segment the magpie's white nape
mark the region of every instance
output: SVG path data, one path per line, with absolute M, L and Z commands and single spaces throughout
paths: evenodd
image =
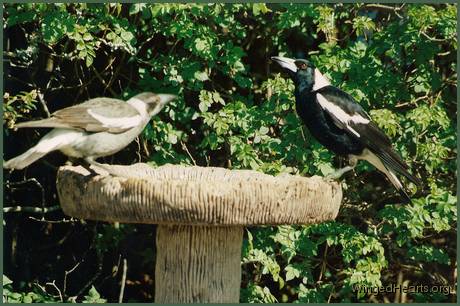
M 331 177 L 337 178 L 354 168 L 359 159 L 368 161 L 380 171 L 384 173 L 389 180 L 406 200 L 410 201 L 410 198 L 397 175 L 403 176 L 417 185 L 421 186 L 421 181 L 409 172 L 409 167 L 393 148 L 390 139 L 378 127 L 360 105 L 356 102 L 354 98 L 345 92 L 331 85 L 328 79 L 322 75 L 319 71 L 310 61 L 303 59 L 294 59 L 283 57 L 270 57 L 276 62 L 287 72 L 294 83 L 295 87 L 296 111 L 313 136 L 325 147 L 339 155 L 347 156 L 351 162 L 350 166 L 338 170 Z
M 123 149 L 139 135 L 147 124 L 152 116 L 156 115 L 167 103 L 176 98 L 176 95 L 164 94 L 155 94 L 148 91 L 137 95 L 126 101 L 103 97 L 92 99 L 80 104 L 59 110 L 52 114 L 50 118 L 16 124 L 15 128 L 37 127 L 42 128 L 54 128 L 45 135 L 36 145 L 24 153 L 4 163 L 3 167 L 7 169 L 23 169 L 50 152 L 58 150 L 70 157 L 81 158 L 93 165 L 100 166 L 95 160 L 100 157 L 111 155 Z

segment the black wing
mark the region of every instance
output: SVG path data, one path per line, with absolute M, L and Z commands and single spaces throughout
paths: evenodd
M 382 160 L 385 165 L 397 173 L 404 176 L 415 184 L 420 185 L 420 180 L 408 172 L 409 168 L 392 146 L 391 140 L 371 120 L 369 116 L 360 105 L 356 102 L 352 96 L 333 86 L 326 86 L 316 91 L 318 102 L 325 111 L 332 117 L 335 124 L 340 128 L 346 130 L 349 135 L 356 138 Z

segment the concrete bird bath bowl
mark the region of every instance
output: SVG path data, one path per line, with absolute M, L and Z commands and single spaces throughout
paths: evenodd
M 334 219 L 337 215 L 342 197 L 341 184 L 326 181 L 319 177 L 308 178 L 290 175 L 272 176 L 249 170 L 233 170 L 209 167 L 190 167 L 170 165 L 154 168 L 143 163 L 130 166 L 110 166 L 121 176 L 94 176 L 82 167 L 63 166 L 59 170 L 57 180 L 58 192 L 63 212 L 71 217 L 112 222 L 158 224 L 156 241 L 157 251 L 155 274 L 155 303 L 223 302 L 238 303 L 241 277 L 240 260 L 244 226 L 318 223 Z

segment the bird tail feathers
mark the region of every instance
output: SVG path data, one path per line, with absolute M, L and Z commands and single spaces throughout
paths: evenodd
M 33 147 L 24 153 L 14 158 L 9 160 L 3 164 L 3 168 L 8 169 L 22 169 L 28 166 L 45 155 L 52 151 L 58 150 L 76 141 L 77 137 L 81 137 L 82 133 L 80 132 L 62 129 L 54 129 L 48 133 Z
M 359 157 L 369 162 L 380 171 L 383 172 L 401 195 L 409 203 L 411 200 L 405 189 L 403 185 L 394 172 L 390 166 L 391 165 L 386 165 L 385 159 L 381 159 L 376 155 L 367 149 L 363 154 Z M 398 173 L 400 171 L 395 171 Z
M 48 118 L 46 119 L 23 122 L 17 124 L 16 123 L 14 127 L 15 129 L 22 128 L 32 128 L 36 127 L 41 128 L 70 128 L 70 125 L 66 123 L 66 124 L 63 123 L 58 121 L 54 118 Z
M 413 183 L 417 185 L 417 186 L 421 186 L 422 184 L 420 180 L 420 179 L 408 172 L 408 167 L 397 155 L 397 153 L 392 150 L 391 151 L 385 152 L 379 152 L 382 154 L 379 154 L 380 157 L 385 165 L 392 169 L 398 174 L 403 176 Z
M 9 160 L 3 164 L 3 168 L 8 169 L 22 169 L 26 167 L 42 157 L 48 153 L 49 152 L 39 152 L 33 147 L 24 153 L 16 157 Z
M 393 172 L 387 168 L 384 169 L 387 171 L 383 171 L 387 177 L 401 195 L 408 203 L 411 202 L 411 199 L 405 190 L 404 187 L 401 182 Z

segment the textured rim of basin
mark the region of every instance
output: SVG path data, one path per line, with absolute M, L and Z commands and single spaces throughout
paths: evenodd
M 222 168 L 190 166 L 167 165 L 155 168 L 142 163 L 129 166 L 109 166 L 121 176 L 94 176 L 82 167 L 65 166 L 58 169 L 57 188 L 62 208 L 65 214 L 77 218 L 115 222 L 157 224 L 220 225 L 258 225 L 303 224 L 317 223 L 333 219 L 337 216 L 342 198 L 342 190 L 339 183 L 327 181 L 318 176 L 309 178 L 290 175 L 273 176 L 249 170 L 230 170 Z

